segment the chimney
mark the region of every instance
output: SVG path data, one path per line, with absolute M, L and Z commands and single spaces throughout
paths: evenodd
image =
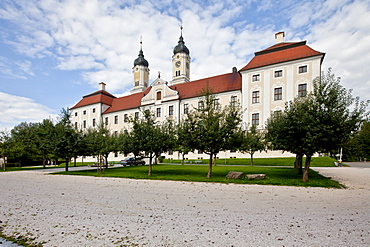
M 100 82 L 102 83 L 99 83 L 100 89 L 101 91 L 105 91 L 106 89 L 105 88 L 106 84 L 104 82 Z
M 232 68 L 232 73 L 237 73 L 237 68 L 235 67 Z
M 284 32 L 279 32 L 275 34 L 275 36 L 276 44 L 284 42 L 284 38 L 285 36 Z

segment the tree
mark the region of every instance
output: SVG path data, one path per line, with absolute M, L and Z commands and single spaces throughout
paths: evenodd
M 66 109 L 63 108 L 61 111 L 60 118 L 58 122 L 55 127 L 56 133 L 57 133 L 56 137 L 56 141 L 55 150 L 57 155 L 65 160 L 66 163 L 65 170 L 68 171 L 69 161 L 70 163 L 71 158 L 75 156 L 76 152 L 78 149 L 79 140 L 80 136 L 79 132 L 72 127 L 70 119 L 71 114 L 68 108 Z
M 56 134 L 55 131 L 55 127 L 53 123 L 50 119 L 45 119 L 40 123 L 36 123 L 34 130 L 35 132 L 35 137 L 34 141 L 37 148 L 42 158 L 43 167 L 45 168 L 46 159 L 48 158 L 48 155 L 50 155 L 54 152 L 55 146 L 55 138 Z
M 261 152 L 266 150 L 265 134 L 262 130 L 258 130 L 256 125 L 252 125 L 250 128 L 243 131 L 241 131 L 241 144 L 239 148 L 239 150 L 245 153 L 249 153 L 251 157 L 251 161 L 250 165 L 253 166 L 253 156 L 255 152 L 259 151 Z
M 185 119 L 183 124 L 187 133 L 187 139 L 190 143 L 188 145 L 209 155 L 209 166 L 207 176 L 207 178 L 211 178 L 212 174 L 212 169 L 213 159 L 220 151 L 229 149 L 234 146 L 236 140 L 238 140 L 237 135 L 241 121 L 241 115 L 239 107 L 236 107 L 232 105 L 226 106 L 223 110 L 221 107 L 215 97 L 211 89 L 207 86 L 201 93 L 202 97 L 200 99 L 203 105 L 190 111 Z
M 9 149 L 10 133 L 6 131 L 0 131 L 0 159 L 2 159 L 2 165 L 0 168 L 5 171 L 6 171 L 6 157 L 9 156 Z
M 153 158 L 158 158 L 160 154 L 169 150 L 173 149 L 175 143 L 173 122 L 170 119 L 162 123 L 156 122 L 154 114 L 149 110 L 147 109 L 142 111 L 141 118 L 130 119 L 130 121 L 133 125 L 132 130 L 130 134 L 130 139 L 133 144 L 133 151 L 135 155 L 143 152 L 149 156 L 149 163 L 148 176 L 152 176 L 152 170 Z
M 188 137 L 188 134 L 187 129 L 188 131 L 187 121 L 181 121 L 177 126 L 176 130 L 177 130 L 176 138 L 176 142 L 174 150 L 178 151 L 181 153 L 182 157 L 182 165 L 184 165 L 185 157 L 185 155 L 189 153 L 194 151 L 194 147 L 192 146 L 191 141 Z
M 38 152 L 36 140 L 36 132 L 37 124 L 31 123 L 22 122 L 11 130 L 11 136 L 8 142 L 8 154 L 10 159 L 14 159 L 19 161 L 19 167 L 24 162 L 28 160 L 34 160 L 38 158 Z
M 366 121 L 361 127 L 361 130 L 355 133 L 354 134 L 350 139 L 343 147 L 343 155 L 347 161 L 365 161 L 370 159 L 370 122 Z
M 336 150 L 344 144 L 349 138 L 352 132 L 358 128 L 363 120 L 366 112 L 367 102 L 362 102 L 357 98 L 352 97 L 351 90 L 348 91 L 339 84 L 340 78 L 335 79 L 330 68 L 325 76 L 324 72 L 321 77 L 314 80 L 314 92 L 304 97 L 298 97 L 287 104 L 284 113 L 277 117 L 271 116 L 267 122 L 268 138 L 272 145 L 280 149 L 294 153 L 298 155 L 306 154 L 306 161 L 302 179 L 304 182 L 308 181 L 308 174 L 311 158 L 314 153 L 321 152 L 328 152 Z

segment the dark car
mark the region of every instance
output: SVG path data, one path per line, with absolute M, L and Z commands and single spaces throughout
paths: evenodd
M 135 159 L 134 157 L 131 157 L 127 158 L 123 160 L 121 160 L 121 165 L 126 166 L 130 166 L 145 165 L 145 161 L 141 160 L 143 159 L 137 158 Z

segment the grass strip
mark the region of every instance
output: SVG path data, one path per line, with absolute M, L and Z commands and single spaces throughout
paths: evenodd
M 280 158 L 254 158 L 253 160 L 254 166 L 294 166 L 295 157 L 284 157 Z M 338 161 L 334 159 L 329 157 L 313 157 L 311 161 L 311 167 L 335 167 L 334 162 Z M 222 164 L 229 165 L 250 165 L 250 158 L 236 158 L 228 159 L 219 158 L 217 160 L 217 164 L 224 165 Z M 186 163 L 193 163 L 201 162 L 201 164 L 208 164 L 210 159 L 191 159 L 186 161 Z M 182 161 L 178 159 L 164 159 L 162 163 L 181 163 Z M 305 162 L 305 156 L 303 159 L 303 166 Z
M 121 167 L 105 169 L 104 173 L 100 173 L 96 170 L 71 171 L 67 172 L 59 172 L 54 174 L 89 176 L 102 177 L 109 177 L 124 178 L 139 179 L 162 180 L 184 181 L 195 182 L 231 183 L 240 184 L 253 184 L 268 185 L 291 186 L 313 187 L 336 188 L 345 188 L 339 182 L 332 180 L 321 175 L 317 172 L 312 170 L 309 171 L 309 181 L 305 183 L 302 181 L 302 177 L 294 168 L 286 167 L 272 167 L 228 166 L 213 166 L 213 174 L 211 179 L 206 178 L 208 167 L 203 165 L 153 165 L 153 175 L 150 177 L 147 176 L 148 170 L 148 166 Z M 266 178 L 262 180 L 232 179 L 227 179 L 226 176 L 229 171 L 243 172 L 245 174 L 266 174 Z

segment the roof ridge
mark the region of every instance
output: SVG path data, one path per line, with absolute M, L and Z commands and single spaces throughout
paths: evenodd
M 100 90 L 98 91 L 97 91 L 93 93 L 83 96 L 83 98 L 85 98 L 100 94 L 102 94 L 112 98 L 116 98 L 117 97 L 104 90 Z
M 255 51 L 255 56 L 263 55 L 266 54 L 274 52 L 288 49 L 301 46 L 306 45 L 306 41 L 302 41 L 298 42 L 287 42 L 276 44 L 263 50 L 256 52 Z

